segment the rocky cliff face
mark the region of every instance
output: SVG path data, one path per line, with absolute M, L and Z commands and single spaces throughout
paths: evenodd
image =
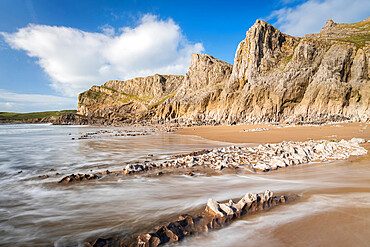
M 94 119 L 94 118 L 105 119 L 111 122 L 119 122 L 123 121 L 128 122 L 139 121 L 145 118 L 147 118 L 152 109 L 161 104 L 167 99 L 174 96 L 175 92 L 182 83 L 184 76 L 170 75 L 157 75 L 141 78 L 137 78 L 125 81 L 112 80 L 107 82 L 101 86 L 95 86 L 79 95 L 78 109 L 78 114 L 84 115 Z
M 165 76 L 157 75 L 125 81 L 110 81 L 99 87 L 95 86 L 80 95 L 78 112 L 83 115 L 119 121 L 127 120 L 140 121 L 147 120 L 159 122 L 168 121 L 204 123 L 289 122 L 318 122 L 347 120 L 370 121 L 370 18 L 361 22 L 352 24 L 337 24 L 330 20 L 319 34 L 310 34 L 300 38 L 294 37 L 284 34 L 266 22 L 258 20 L 246 33 L 246 38 L 238 45 L 233 66 L 208 55 L 194 54 L 191 61 L 191 65 L 185 76 Z
M 214 118 L 208 114 L 219 107 L 219 99 L 222 92 L 225 88 L 232 71 L 232 66 L 227 63 L 208 55 L 194 54 L 193 53 L 190 67 L 181 86 L 173 98 L 169 99 L 159 106 L 158 107 L 154 116 L 154 119 L 161 120 L 169 120 L 174 119 L 181 122 L 184 122 L 197 120 L 198 122 L 201 120 L 209 122 L 217 122 L 219 118 Z

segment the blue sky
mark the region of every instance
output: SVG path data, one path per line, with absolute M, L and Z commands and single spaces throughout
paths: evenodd
M 25 112 L 49 110 L 75 109 L 77 104 L 77 94 L 94 85 L 100 85 L 110 79 L 126 80 L 134 77 L 151 75 L 156 73 L 169 74 L 185 74 L 190 62 L 190 57 L 193 52 L 209 54 L 232 64 L 237 44 L 245 38 L 245 33 L 256 19 L 264 19 L 284 32 L 297 36 L 319 31 L 325 24 L 326 19 L 331 18 L 337 22 L 356 22 L 365 19 L 370 14 L 370 2 L 366 0 L 308 0 L 252 1 L 183 1 L 167 0 L 157 1 L 123 0 L 119 1 L 97 0 L 0 0 L 0 111 Z

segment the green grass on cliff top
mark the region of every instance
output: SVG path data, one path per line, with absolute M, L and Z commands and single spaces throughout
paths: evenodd
M 341 27 L 348 28 L 356 29 L 361 32 L 367 32 L 367 35 L 366 33 L 364 34 L 358 35 L 342 38 L 337 38 L 336 40 L 344 41 L 352 43 L 358 48 L 364 47 L 367 44 L 365 43 L 370 41 L 370 33 L 369 35 L 370 29 L 370 21 L 362 21 L 357 23 L 339 24 Z
M 78 111 L 74 110 L 63 110 L 61 111 L 48 111 L 42 112 L 22 113 L 2 112 L 0 112 L 0 120 L 25 120 L 41 118 L 50 117 L 58 117 L 64 113 L 75 113 Z
M 339 40 L 354 43 L 358 49 L 359 48 L 364 47 L 367 41 L 370 41 L 370 34 L 364 34 L 366 35 L 361 35 L 348 37 L 344 38 L 340 38 L 336 39 Z

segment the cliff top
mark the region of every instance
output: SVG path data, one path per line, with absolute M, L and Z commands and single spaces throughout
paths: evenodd
M 369 44 L 370 40 L 370 16 L 364 20 L 360 22 L 354 23 L 335 23 L 332 19 L 328 19 L 325 27 L 323 27 L 320 33 L 314 34 L 309 34 L 304 37 L 311 38 L 315 38 L 329 40 L 350 42 L 356 45 L 356 47 L 362 47 Z

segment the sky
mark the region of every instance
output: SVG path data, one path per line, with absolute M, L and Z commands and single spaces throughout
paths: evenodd
M 95 85 L 100 85 L 109 80 L 123 80 L 156 74 L 185 74 L 189 66 L 192 53 L 208 54 L 232 64 L 237 46 L 245 37 L 246 31 L 259 19 L 267 21 L 283 32 L 295 36 L 303 36 L 308 33 L 319 32 L 329 18 L 337 22 L 358 22 L 368 17 L 370 12 L 370 0 L 313 0 L 237 1 L 199 0 L 195 1 L 157 0 L 0 0 L 0 111 L 19 112 L 28 112 L 52 110 L 77 109 L 77 95 Z

